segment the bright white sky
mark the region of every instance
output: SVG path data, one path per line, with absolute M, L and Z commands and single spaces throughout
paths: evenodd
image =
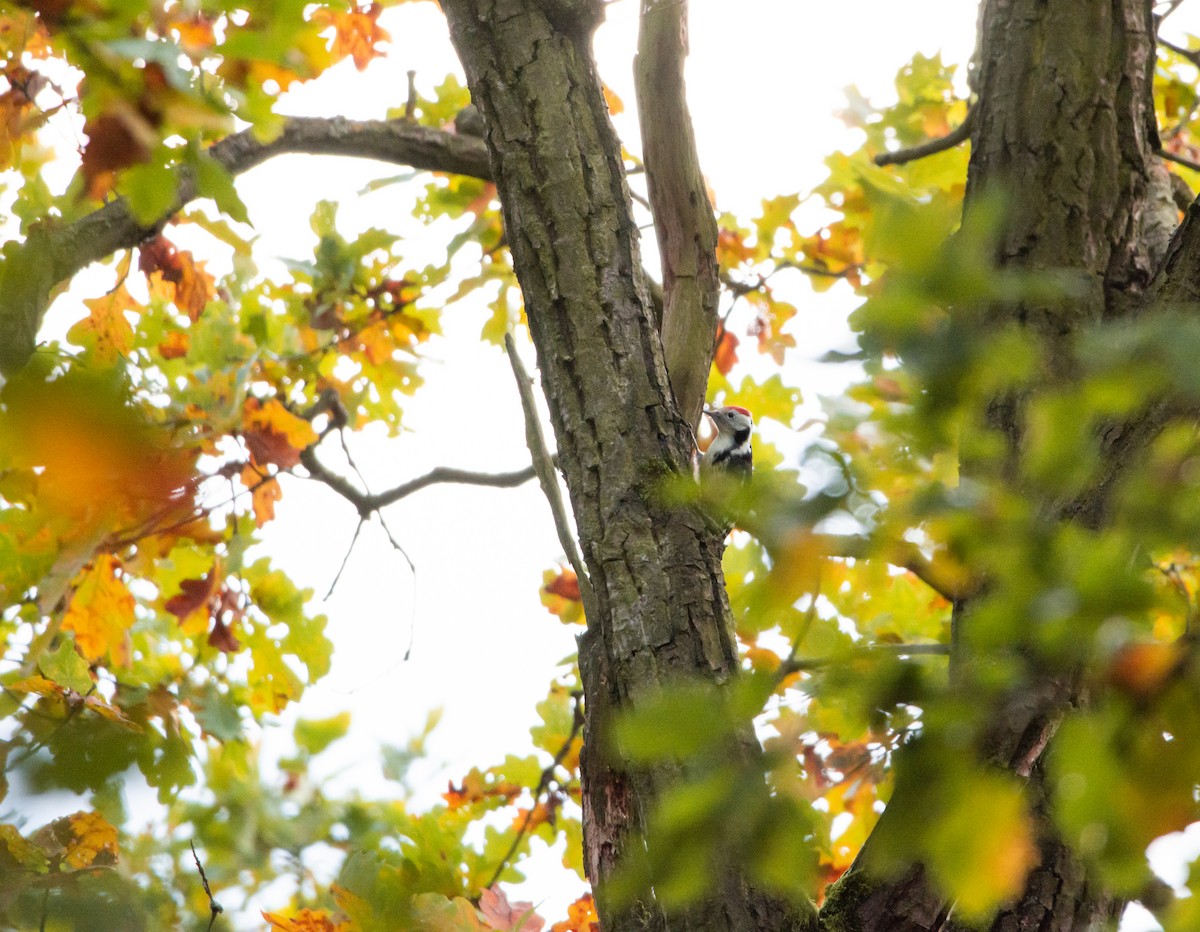
M 416 582 L 374 524 L 365 530 L 334 595 L 324 606 L 336 648 L 332 674 L 305 695 L 298 712 L 312 718 L 353 710 L 353 734 L 325 756 L 337 758 L 336 783 L 368 793 L 395 793 L 379 772 L 379 744 L 405 744 L 435 707 L 445 713 L 429 744 L 430 762 L 417 770 L 416 804 L 427 805 L 472 766 L 488 767 L 508 753 L 528 753 L 535 709 L 560 661 L 574 650 L 573 633 L 545 611 L 537 600 L 542 572 L 562 557 L 545 502 L 532 482 L 516 491 L 435 486 L 387 510 L 388 524 L 417 566 Z M 805 0 L 693 0 L 688 82 L 701 162 L 722 207 L 748 218 L 763 197 L 808 190 L 824 178 L 823 158 L 838 148 L 854 149 L 859 141 L 835 116 L 852 84 L 874 102 L 890 102 L 894 73 L 917 51 L 965 66 L 974 44 L 975 4 L 962 0 L 843 0 L 838 4 Z M 477 341 L 483 315 L 457 309 L 445 322 L 448 337 L 433 341 L 423 371 L 428 381 L 405 418 L 410 431 L 395 441 L 353 437 L 354 456 L 376 492 L 441 465 L 505 472 L 528 464 L 517 396 L 504 354 Z M 360 196 L 367 181 L 398 174 L 398 168 L 347 159 L 291 157 L 273 161 L 241 177 L 237 186 L 251 213 L 261 256 L 308 258 L 315 241 L 307 221 L 317 199 L 338 200 L 343 233 L 378 226 L 416 234 L 410 248 L 437 260 L 442 242 L 413 224 L 400 186 Z M 440 13 L 426 3 L 389 10 L 381 21 L 393 36 L 389 54 L 360 75 L 347 62 L 315 85 L 288 94 L 284 108 L 289 113 L 373 118 L 403 101 L 409 68 L 426 94 L 457 66 Z M 286 481 L 278 519 L 261 532 L 265 547 L 294 578 L 324 595 L 345 553 L 358 519 L 349 505 L 320 486 Z M 835 386 L 807 363 L 844 335 L 843 318 L 852 301 L 838 290 L 818 300 L 804 289 L 791 298 L 802 311 L 791 326 L 800 346 L 793 374 L 810 396 Z M 636 1 L 618 0 L 595 39 L 603 77 L 628 106 L 616 122 L 630 149 L 638 150 L 631 71 L 636 37 Z M 558 920 L 576 894 L 551 856 L 516 895 L 536 901 L 543 915 Z M 1171 35 L 1200 30 L 1200 11 L 1185 6 L 1173 19 Z M 266 738 L 268 749 L 284 751 L 294 715 Z M 401 663 L 413 623 L 416 629 L 411 661 Z M 335 443 L 327 442 L 321 454 L 336 466 Z M 1131 931 L 1158 928 L 1143 920 L 1124 926 Z M 56 313 L 75 314 L 60 301 Z

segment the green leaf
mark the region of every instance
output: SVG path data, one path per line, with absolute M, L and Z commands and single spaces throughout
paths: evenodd
M 344 712 L 326 719 L 302 719 L 297 721 L 294 730 L 294 739 L 297 745 L 311 755 L 319 754 L 335 741 L 345 737 L 351 724 L 351 712 Z
M 64 687 L 83 695 L 89 693 L 95 685 L 90 674 L 88 663 L 75 648 L 74 634 L 70 633 L 62 634 L 56 648 L 43 654 L 38 663 L 43 675 Z

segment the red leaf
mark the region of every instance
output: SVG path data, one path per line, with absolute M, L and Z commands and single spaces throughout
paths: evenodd
M 578 578 L 572 570 L 564 570 L 560 574 L 546 584 L 544 588 L 547 593 L 566 599 L 578 602 L 581 598 Z
M 230 626 L 226 624 L 220 619 L 216 619 L 207 640 L 209 645 L 215 647 L 225 653 L 233 653 L 240 649 L 240 643 L 234 635 Z
M 111 190 L 116 171 L 148 160 L 151 152 L 149 141 L 154 135 L 153 129 L 135 112 L 116 114 L 105 113 L 87 121 L 84 126 L 88 141 L 82 154 L 82 169 L 88 196 L 99 200 Z
M 167 600 L 164 606 L 165 610 L 182 620 L 209 602 L 214 590 L 216 580 L 215 573 L 210 571 L 205 577 L 197 579 L 185 579 L 180 584 L 180 593 Z

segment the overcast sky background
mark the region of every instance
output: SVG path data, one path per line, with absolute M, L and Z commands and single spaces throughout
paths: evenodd
M 388 524 L 417 567 L 415 579 L 375 525 L 365 528 L 333 597 L 315 609 L 328 613 L 335 652 L 332 673 L 263 738 L 270 752 L 285 752 L 295 716 L 320 717 L 351 709 L 355 719 L 351 735 L 328 752 L 330 782 L 365 793 L 395 793 L 379 772 L 379 744 L 402 744 L 421 730 L 431 709 L 445 710 L 418 776 L 415 806 L 429 806 L 472 766 L 487 767 L 510 753 L 528 753 L 535 708 L 562 660 L 574 650 L 574 633 L 542 608 L 537 597 L 543 571 L 562 558 L 544 499 L 532 483 L 512 491 L 436 485 L 385 510 Z M 894 102 L 893 76 L 917 51 L 959 64 L 961 83 L 974 42 L 975 4 L 962 0 L 845 0 L 833 4 L 806 0 L 693 0 L 691 12 L 689 95 L 702 165 L 722 208 L 749 219 L 765 196 L 808 191 L 825 178 L 824 156 L 862 141 L 836 118 L 851 84 L 876 104 Z M 427 381 L 404 418 L 408 431 L 398 439 L 352 436 L 352 451 L 375 492 L 443 465 L 498 472 L 527 465 L 519 403 L 506 358 L 477 339 L 485 314 L 458 308 L 445 318 L 446 337 L 430 341 L 422 371 Z M 315 241 L 307 220 L 319 198 L 340 202 L 339 226 L 347 236 L 374 225 L 408 234 L 404 248 L 436 262 L 445 242 L 410 219 L 411 195 L 400 185 L 361 195 L 368 181 L 398 174 L 398 168 L 359 160 L 291 156 L 272 160 L 237 181 L 259 238 L 255 249 L 270 272 L 273 258 L 310 258 Z M 458 66 L 440 13 L 429 3 L 389 9 L 380 20 L 393 36 L 387 55 L 359 75 L 349 62 L 286 95 L 279 109 L 294 114 L 375 118 L 403 103 L 409 68 L 426 95 Z M 346 502 L 314 483 L 286 479 L 277 520 L 262 530 L 263 546 L 297 581 L 325 595 L 354 533 L 358 517 Z M 813 412 L 818 391 L 835 391 L 842 377 L 810 362 L 845 337 L 844 316 L 855 302 L 845 288 L 817 297 L 801 284 L 789 298 L 801 311 L 790 327 L 800 345 L 785 374 L 802 386 Z M 617 0 L 595 39 L 603 78 L 627 104 L 615 121 L 629 149 L 639 151 L 632 80 L 637 8 L 636 0 Z M 551 854 L 515 894 L 535 901 L 542 915 L 557 921 L 581 888 L 568 882 Z M 1170 36 L 1200 31 L 1200 12 L 1187 3 L 1172 17 Z M 52 318 L 70 324 L 82 311 L 68 296 L 57 303 Z M 1144 917 L 1126 921 L 1128 931 L 1158 928 Z M 320 448 L 330 465 L 338 465 L 335 442 Z M 412 633 L 412 659 L 401 662 Z

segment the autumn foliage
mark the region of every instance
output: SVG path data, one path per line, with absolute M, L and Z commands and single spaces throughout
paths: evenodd
M 257 253 L 234 179 L 210 148 L 245 123 L 264 141 L 281 130 L 280 96 L 344 63 L 365 74 L 406 20 L 400 3 L 104 4 L 55 0 L 0 11 L 0 164 L 9 191 L 4 237 L 14 243 L 62 230 L 117 203 L 145 228 L 140 242 L 106 259 L 107 286 L 84 282 L 58 294 L 54 309 L 70 319 L 0 386 L 0 619 L 8 664 L 0 676 L 7 805 L 0 826 L 0 926 L 91 920 L 96 928 L 204 927 L 215 900 L 236 903 L 237 920 L 293 932 L 402 928 L 600 932 L 596 902 L 585 892 L 554 920 L 506 892 L 532 854 L 551 850 L 575 888 L 583 882 L 580 679 L 570 660 L 550 681 L 526 750 L 457 774 L 431 803 L 416 802 L 408 780 L 430 730 L 379 754 L 394 795 L 328 792 L 311 776 L 352 726 L 348 715 L 298 721 L 287 757 L 267 759 L 261 734 L 329 671 L 333 648 L 311 590 L 279 570 L 254 536 L 294 502 L 298 478 L 316 479 L 343 496 L 350 521 L 379 511 L 348 475 L 334 475 L 322 458 L 362 430 L 396 438 L 421 394 L 429 345 L 449 313 L 479 313 L 479 339 L 495 347 L 526 324 L 494 183 L 446 172 L 401 178 L 410 214 L 446 243 L 433 263 L 387 225 L 348 235 L 332 202 L 311 205 L 312 255 L 283 264 Z M 1090 430 L 1164 390 L 1128 357 L 1160 360 L 1170 379 L 1194 381 L 1195 327 L 1094 332 L 1077 383 L 1047 391 L 1035 376 L 1042 350 L 1011 329 L 989 329 L 987 309 L 1031 295 L 1070 300 L 1070 282 L 1008 275 L 991 263 L 1003 206 L 962 219 L 968 153 L 955 147 L 910 164 L 878 167 L 874 155 L 944 134 L 968 117 L 947 64 L 918 54 L 896 77 L 897 104 L 883 109 L 857 97 L 844 115 L 862 146 L 828 157 L 821 224 L 808 223 L 799 192 L 767 196 L 751 217 L 720 213 L 717 255 L 724 292 L 708 398 L 755 411 L 757 481 L 746 490 L 723 564 L 743 675 L 735 683 L 641 696 L 618 726 L 618 752 L 638 766 L 688 761 L 690 777 L 645 822 L 679 857 L 638 866 L 672 906 L 702 898 L 731 850 L 779 897 L 819 904 L 859 854 L 897 792 L 911 802 L 877 843 L 883 865 L 919 858 L 966 922 L 985 922 L 1026 888 L 1046 822 L 1122 897 L 1137 897 L 1151 882 L 1145 846 L 1199 818 L 1200 732 L 1196 718 L 1197 440 L 1190 424 L 1171 424 L 1115 496 L 1110 527 L 1048 522 L 1031 501 L 1062 501 L 1088 479 Z M 1067 716 L 1044 765 L 1055 806 L 1047 818 L 1020 778 L 973 753 L 990 707 L 1048 672 L 1078 679 L 1090 701 Z M 858 348 L 828 361 L 857 365 L 845 394 L 804 402 L 797 376 L 804 326 L 828 291 L 853 299 Z M 1167 150 L 1195 159 L 1196 91 L 1186 55 L 1160 48 L 1157 78 L 1159 118 L 1180 125 Z M 978 414 L 1003 393 L 1031 397 L 1019 496 L 1000 477 L 998 443 Z M 447 136 L 470 95 L 453 75 L 425 94 L 389 99 L 390 115 Z M 550 625 L 586 625 L 580 576 L 548 553 L 538 594 Z M 955 604 L 976 598 L 972 650 L 988 660 L 949 676 L 946 659 Z M 744 773 L 718 756 L 719 742 L 751 724 L 765 747 L 760 768 Z M 126 807 L 121 787 L 140 780 L 158 801 L 154 824 Z M 36 826 L 19 818 L 18 789 L 59 808 Z M 1175 929 L 1195 928 L 1195 896 L 1159 910 Z M 78 135 L 78 152 L 51 146 L 49 122 L 63 117 Z M 649 491 L 703 509 L 688 487 L 648 481 Z M 322 873 L 302 867 L 319 850 L 335 863 Z M 208 207 L 180 204 L 181 178 Z M 73 180 L 55 188 L 50 168 L 66 164 Z M 985 478 L 960 484 L 963 460 Z

